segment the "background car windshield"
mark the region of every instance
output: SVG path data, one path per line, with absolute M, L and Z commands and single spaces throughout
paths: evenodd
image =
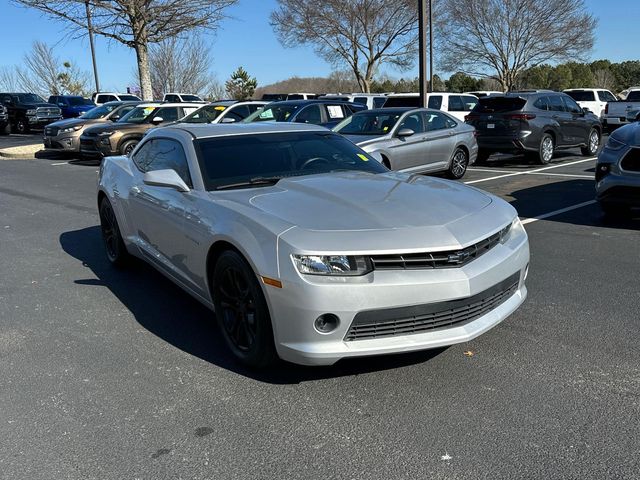
M 474 113 L 495 113 L 515 111 L 520 110 L 526 104 L 526 100 L 520 97 L 492 96 L 480 98 L 478 105 L 473 110 Z
M 27 93 L 29 94 L 20 94 L 16 95 L 20 103 L 47 103 L 43 98 L 35 94 Z
M 195 95 L 189 95 L 191 94 L 183 95 L 185 94 L 181 95 L 183 101 L 188 102 L 199 102 L 203 100 L 199 97 Z
M 629 93 L 626 99 L 626 101 L 627 101 L 631 102 L 640 101 L 640 91 L 633 91 Z
M 120 100 L 125 101 L 140 101 L 140 98 L 136 97 L 138 96 L 123 94 L 125 95 L 120 94 L 122 95 L 119 95 Z
M 392 130 L 403 112 L 392 111 L 386 112 L 367 112 L 355 114 L 341 122 L 334 130 L 344 135 L 386 135 Z
M 299 107 L 296 105 L 275 105 L 273 106 L 267 106 L 263 109 L 255 112 L 244 120 L 245 123 L 264 121 L 287 122 Z
M 67 102 L 68 100 L 69 105 L 74 106 L 91 105 L 94 103 L 90 100 L 82 97 L 67 97 Z
M 87 119 L 96 119 L 103 118 L 115 109 L 119 105 L 110 105 L 104 104 L 94 108 L 84 113 L 80 118 Z
M 576 101 L 595 101 L 595 96 L 594 92 L 590 91 L 570 91 L 568 92 L 564 92 Z
M 388 171 L 379 162 L 342 136 L 328 132 L 288 132 L 252 135 L 242 135 L 202 139 L 195 141 L 198 159 L 207 191 L 223 186 L 246 182 L 259 177 L 287 177 L 309 175 L 339 170 L 362 171 L 376 173 Z
M 118 122 L 123 123 L 143 123 L 158 107 L 148 107 L 137 107 L 135 108 L 118 120 Z
M 182 122 L 187 123 L 210 123 L 212 122 L 225 111 L 227 107 L 220 105 L 208 105 L 197 110 L 183 119 Z

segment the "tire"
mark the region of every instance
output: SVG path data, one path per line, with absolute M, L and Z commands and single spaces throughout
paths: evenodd
M 553 138 L 549 133 L 543 134 L 541 139 L 537 156 L 537 159 L 539 163 L 544 165 L 548 164 L 552 161 L 553 155 L 555 151 L 555 146 Z
M 25 118 L 19 118 L 16 122 L 15 128 L 16 132 L 17 133 L 21 134 L 25 134 L 29 133 L 30 129 L 30 127 L 27 119 Z
M 123 143 L 120 147 L 120 151 L 121 155 L 125 155 L 128 156 L 133 150 L 137 145 L 139 142 L 139 140 L 128 140 Z
M 597 154 L 600 144 L 601 136 L 597 129 L 591 129 L 591 130 L 587 139 L 587 146 L 581 148 L 581 152 L 583 156 L 593 156 Z
M 461 148 L 457 148 L 452 156 L 449 169 L 445 172 L 448 178 L 457 180 L 462 178 L 466 172 L 469 162 L 469 158 L 465 150 Z
M 389 161 L 386 157 L 383 156 L 382 163 L 384 166 L 390 170 L 391 170 L 391 165 Z
M 221 254 L 216 263 L 212 273 L 212 280 L 213 298 L 218 324 L 226 344 L 237 360 L 250 367 L 261 369 L 273 364 L 277 358 L 274 343 L 272 326 L 269 311 L 262 290 L 252 269 L 241 255 L 232 250 L 227 250 Z
M 132 259 L 127 250 L 121 235 L 115 214 L 109 201 L 105 196 L 100 203 L 99 212 L 102 235 L 105 251 L 107 258 L 112 265 L 118 268 L 124 267 Z
M 0 134 L 3 135 L 10 135 L 11 131 L 11 127 L 10 123 L 8 123 L 1 128 L 0 129 Z
M 484 150 L 479 150 L 474 164 L 479 165 L 486 165 L 491 154 L 491 152 Z

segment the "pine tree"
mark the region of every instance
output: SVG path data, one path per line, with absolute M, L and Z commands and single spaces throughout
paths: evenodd
M 232 98 L 236 100 L 246 100 L 252 97 L 257 86 L 257 81 L 255 77 L 250 77 L 248 73 L 241 65 L 231 76 L 230 79 L 226 81 L 225 85 L 227 94 Z

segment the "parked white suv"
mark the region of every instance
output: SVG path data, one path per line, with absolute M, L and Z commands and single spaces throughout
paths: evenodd
M 464 122 L 465 117 L 478 103 L 478 98 L 472 95 L 459 93 L 435 92 L 427 94 L 428 104 L 428 108 L 444 111 Z M 405 93 L 403 94 L 391 94 L 387 96 L 387 100 L 383 107 L 419 107 L 419 93 Z
M 360 93 L 354 93 L 350 94 L 327 94 L 319 97 L 319 99 L 329 99 L 333 100 L 346 101 L 354 103 L 359 103 L 367 106 L 368 109 L 381 108 L 385 103 L 387 99 L 387 95 Z
M 142 99 L 137 96 L 133 94 L 125 93 L 103 92 L 97 92 L 92 95 L 93 102 L 97 105 L 101 105 L 108 102 L 117 101 L 141 101 Z
M 567 89 L 563 91 L 574 99 L 581 108 L 587 108 L 598 116 L 602 121 L 605 116 L 605 109 L 608 102 L 615 101 L 617 100 L 615 96 L 609 90 L 589 88 L 585 88 L 583 89 Z
M 179 93 L 171 92 L 173 93 L 165 93 L 162 102 L 182 103 L 187 102 L 193 103 L 194 102 L 206 102 L 202 98 L 195 94 Z

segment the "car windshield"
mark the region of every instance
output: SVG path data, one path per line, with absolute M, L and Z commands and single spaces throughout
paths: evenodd
M 633 102 L 640 101 L 640 90 L 638 91 L 633 91 L 629 93 L 626 99 L 626 101 L 631 101 Z
M 258 110 L 242 121 L 245 123 L 265 121 L 287 122 L 296 111 L 299 108 L 298 105 L 284 104 L 286 105 L 267 105 L 262 109 Z
M 398 120 L 404 112 L 400 111 L 389 110 L 382 112 L 371 111 L 358 113 L 344 120 L 333 129 L 338 132 L 344 135 L 385 135 L 389 133 L 396 124 Z
M 139 101 L 142 100 L 138 97 L 134 95 L 124 94 L 119 94 L 118 97 L 123 101 Z
M 227 107 L 223 105 L 207 105 L 197 110 L 184 118 L 181 122 L 188 123 L 211 123 L 227 109 Z
M 344 137 L 331 132 L 313 131 L 315 132 L 293 132 L 227 136 L 201 139 L 194 141 L 206 189 L 213 190 L 228 188 L 243 188 L 274 184 L 281 178 L 347 170 L 379 173 L 387 171 L 379 162 Z
M 69 105 L 74 106 L 93 105 L 93 103 L 91 100 L 83 98 L 84 97 L 67 97 L 67 102 L 68 100 Z
M 581 101 L 595 101 L 595 96 L 594 92 L 590 91 L 567 91 L 565 93 L 578 102 Z
M 184 94 L 180 96 L 184 102 L 201 102 L 202 100 L 199 96 L 195 95 L 188 94 Z
M 119 106 L 117 105 L 102 104 L 104 105 L 93 108 L 79 117 L 85 119 L 98 119 L 103 118 Z
M 140 124 L 145 122 L 158 107 L 148 106 L 143 107 L 137 107 L 132 110 L 120 118 L 116 123 L 135 123 Z
M 22 103 L 46 103 L 44 99 L 41 97 L 35 94 L 28 93 L 26 94 L 17 94 L 16 97 L 17 97 L 19 102 Z

